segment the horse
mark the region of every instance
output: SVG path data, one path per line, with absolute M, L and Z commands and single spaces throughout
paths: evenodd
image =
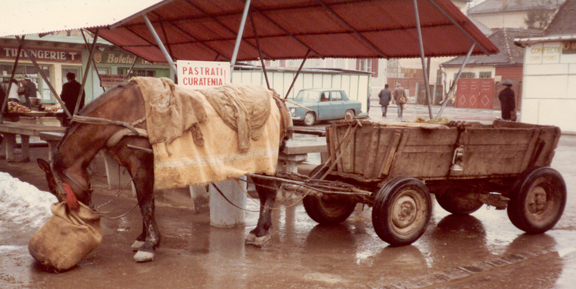
M 137 262 L 153 261 L 156 248 L 160 246 L 161 236 L 155 219 L 154 184 L 154 157 L 151 152 L 152 146 L 147 137 L 136 134 L 127 134 L 110 144 L 109 140 L 121 130 L 146 130 L 147 126 L 145 119 L 145 101 L 138 83 L 131 81 L 109 90 L 80 110 L 77 116 L 107 120 L 104 124 L 96 122 L 73 122 L 66 130 L 61 141 L 54 151 L 52 163 L 38 158 L 37 163 L 45 173 L 50 191 L 61 201 L 68 200 L 69 207 L 73 207 L 76 200 L 86 205 L 91 206 L 92 191 L 87 168 L 92 160 L 100 150 L 105 150 L 122 166 L 126 168 L 133 181 L 142 218 L 142 232 L 132 245 L 132 250 L 137 251 L 133 258 Z M 275 201 L 278 185 L 277 181 L 260 179 L 256 176 L 252 178 L 261 203 L 257 226 L 247 236 L 246 243 L 261 246 L 269 239 L 269 230 L 271 226 L 271 210 Z M 280 124 L 280 149 L 291 136 L 289 128 L 291 124 L 290 113 L 282 101 L 275 97 L 276 102 L 282 117 Z

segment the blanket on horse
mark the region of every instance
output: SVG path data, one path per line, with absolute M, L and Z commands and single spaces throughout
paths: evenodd
M 232 84 L 199 91 L 181 86 L 176 86 L 170 79 L 136 78 L 146 102 L 147 127 L 154 154 L 155 189 L 164 189 L 217 182 L 238 177 L 250 173 L 275 174 L 276 170 L 280 140 L 280 124 L 282 120 L 278 106 L 269 104 L 273 99 L 273 92 L 259 85 Z M 162 121 L 175 125 L 176 129 L 170 128 L 162 129 Z M 158 132 L 153 141 L 151 131 Z M 156 118 L 162 111 L 167 113 Z M 202 140 L 198 143 L 198 134 Z M 183 116 L 179 121 L 178 116 Z

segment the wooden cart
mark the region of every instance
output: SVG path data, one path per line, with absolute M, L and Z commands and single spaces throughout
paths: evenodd
M 311 179 L 285 185 L 285 189 L 307 194 L 303 201 L 305 209 L 310 217 L 321 224 L 341 223 L 348 218 L 358 202 L 373 206 L 372 219 L 376 233 L 385 241 L 393 245 L 407 245 L 417 240 L 424 232 L 431 216 L 432 204 L 430 193 L 434 194 L 440 206 L 453 214 L 468 214 L 477 210 L 484 204 L 507 210 L 510 220 L 516 227 L 529 233 L 542 233 L 552 228 L 562 215 L 566 202 L 566 187 L 562 176 L 550 166 L 561 133 L 559 127 L 535 125 L 497 120 L 491 125 L 465 123 L 437 124 L 395 123 L 382 123 L 362 120 L 336 122 L 327 127 L 327 142 L 330 159 L 311 172 Z

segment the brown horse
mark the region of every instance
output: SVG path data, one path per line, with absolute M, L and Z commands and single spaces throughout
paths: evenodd
M 154 185 L 154 158 L 152 154 L 143 150 L 129 148 L 128 145 L 148 149 L 152 148 L 148 138 L 135 135 L 126 135 L 110 147 L 109 139 L 119 131 L 128 126 L 140 130 L 146 130 L 145 111 L 145 104 L 138 84 L 134 82 L 113 88 L 89 104 L 79 112 L 79 116 L 111 120 L 116 121 L 115 124 L 82 123 L 74 122 L 66 131 L 62 140 L 55 150 L 52 164 L 38 158 L 38 164 L 45 172 L 51 193 L 57 196 L 60 201 L 73 199 L 74 195 L 82 203 L 90 205 L 92 192 L 87 171 L 87 167 L 100 150 L 107 150 L 119 164 L 127 169 L 133 181 L 136 191 L 143 222 L 143 230 L 131 248 L 138 251 L 134 257 L 137 262 L 143 262 L 153 260 L 155 250 L 160 244 L 161 239 L 159 230 L 155 220 Z M 262 205 L 258 223 L 256 228 L 252 230 L 247 238 L 247 243 L 254 243 L 258 245 L 268 239 L 268 231 L 271 225 L 271 208 L 275 201 L 277 183 L 254 178 L 255 184 Z M 282 101 L 276 101 L 282 115 L 281 129 L 281 148 L 289 136 L 288 127 L 291 123 L 290 115 Z M 66 191 L 71 189 L 73 193 L 66 195 Z

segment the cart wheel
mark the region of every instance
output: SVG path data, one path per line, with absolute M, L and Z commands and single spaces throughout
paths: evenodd
M 552 228 L 558 221 L 563 213 L 566 203 L 567 194 L 565 182 L 560 173 L 553 169 L 548 167 L 542 167 L 534 170 L 526 175 L 518 190 L 514 191 L 508 206 L 507 212 L 510 220 L 516 227 L 530 234 L 534 234 L 543 233 Z
M 372 213 L 372 219 L 375 231 L 382 240 L 394 246 L 408 245 L 416 241 L 424 232 L 432 214 L 432 203 L 430 195 L 426 186 L 418 179 L 402 177 L 398 177 L 391 180 L 384 186 L 380 190 L 375 197 L 374 206 Z
M 452 189 L 444 192 L 444 193 L 436 195 L 436 199 L 439 205 L 445 210 L 453 214 L 462 215 L 470 214 L 476 211 L 482 207 L 483 203 L 476 199 L 471 199 L 466 197 L 467 193 L 456 189 Z
M 320 224 L 326 225 L 342 223 L 344 221 L 351 215 L 355 208 L 356 204 L 349 198 L 336 195 L 324 195 L 320 197 L 308 195 L 303 199 L 303 203 L 305 210 L 310 217 L 312 219 Z M 312 176 L 321 169 L 323 165 L 319 165 L 311 171 L 309 175 Z M 319 179 L 328 169 L 327 165 L 314 179 Z
M 314 125 L 316 121 L 316 117 L 314 112 L 307 112 L 304 117 L 303 121 L 305 126 L 310 126 Z

